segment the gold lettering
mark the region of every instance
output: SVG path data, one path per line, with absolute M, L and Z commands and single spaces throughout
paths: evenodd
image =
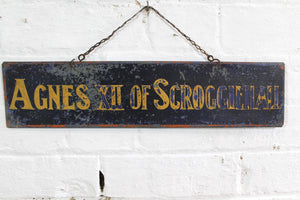
M 116 110 L 120 111 L 125 109 L 122 108 L 121 101 L 121 87 L 123 87 L 123 85 L 111 85 L 111 110 Z
M 69 105 L 69 97 L 72 96 L 71 92 L 68 90 L 72 89 L 71 90 L 73 89 L 73 85 L 62 85 L 63 101 L 63 110 L 75 110 L 75 105 L 73 102 L 72 105 Z
M 56 93 L 54 90 L 52 86 L 54 85 L 46 85 L 48 86 L 49 100 L 49 105 L 48 110 L 53 110 L 53 101 L 54 101 L 56 105 L 56 109 L 59 110 L 60 108 L 60 86 L 58 85 L 56 85 Z
M 106 94 L 108 90 L 108 88 L 111 86 L 107 85 L 95 85 L 95 86 L 100 94 L 100 95 L 102 99 L 98 108 L 96 109 L 99 110 L 109 110 L 110 108 L 110 106 L 106 98 Z
M 24 106 L 20 109 L 33 110 L 34 110 L 30 101 L 27 91 L 24 81 L 26 79 L 14 79 L 16 80 L 16 84 L 15 87 L 11 104 L 9 108 L 10 109 L 16 110 L 18 108 L 15 105 L 16 101 L 23 101 Z M 21 96 L 19 98 L 18 96 L 18 92 L 20 92 Z
M 203 108 L 204 104 L 204 91 L 201 85 L 196 85 L 193 90 L 193 95 L 192 100 L 193 98 L 193 103 L 195 110 L 201 110 Z
M 236 90 L 236 110 L 244 110 L 244 104 L 242 102 L 243 92 L 241 92 L 242 87 L 238 85 L 235 86 Z
M 43 101 L 42 106 L 40 101 L 41 100 L 40 97 L 40 91 L 45 91 L 46 89 L 46 87 L 42 85 L 38 85 L 35 90 L 34 95 L 34 101 L 36 108 L 40 110 L 47 109 L 48 105 L 47 104 L 47 98 L 42 98 L 42 103 Z
M 216 99 L 211 99 L 211 91 L 215 91 L 215 87 L 211 85 L 210 85 L 208 86 L 207 86 L 205 94 L 206 98 L 205 96 L 205 102 L 206 106 L 209 110 L 216 109 Z
M 169 99 L 167 94 L 160 88 L 159 84 L 161 84 L 165 86 L 169 85 L 168 84 L 168 81 L 164 79 L 158 79 L 154 82 L 153 86 L 154 90 L 159 97 L 160 97 L 163 102 L 162 105 L 158 104 L 159 100 L 155 99 L 154 98 L 154 103 L 155 107 L 159 110 L 163 110 L 167 108 L 169 105 Z
M 280 101 L 279 96 L 279 86 L 274 86 L 274 103 L 271 108 L 272 109 L 281 109 L 281 106 L 279 104 L 279 99 Z
M 228 99 L 224 99 L 223 96 L 223 91 L 227 91 L 227 87 L 225 86 L 219 86 L 217 92 L 217 96 L 216 101 L 217 99 L 217 105 L 219 109 L 226 109 L 228 105 Z
M 266 90 L 265 92 L 266 88 L 265 86 L 260 86 L 259 92 L 257 98 L 256 104 L 258 108 L 266 109 L 267 103 Z
M 131 108 L 135 110 L 140 108 L 141 104 L 141 90 L 139 86 L 138 85 L 134 85 L 131 89 L 130 96 L 130 104 Z
M 192 110 L 194 109 L 191 102 L 190 98 L 192 94 L 192 91 L 190 86 L 188 85 L 181 85 L 181 110 L 186 110 L 186 106 L 188 110 Z
M 147 97 L 149 94 L 149 92 L 147 92 L 147 89 L 149 89 L 152 87 L 149 85 L 142 85 L 142 110 L 147 110 Z
M 267 109 L 271 109 L 272 103 L 272 93 L 273 87 L 271 86 L 267 86 Z
M 180 102 L 178 101 L 176 101 L 175 95 L 175 91 L 178 90 L 180 90 L 179 86 L 175 85 L 173 85 L 172 87 L 171 85 L 170 92 L 170 96 L 169 94 L 170 100 L 170 107 L 174 110 L 178 110 L 180 107 Z
M 250 85 L 250 109 L 257 110 L 258 110 L 258 107 L 255 102 L 255 86 L 254 85 Z
M 84 110 L 88 109 L 90 105 L 90 101 L 89 99 L 84 92 L 85 92 L 89 89 L 88 88 L 87 86 L 82 84 L 83 85 L 79 85 L 76 89 L 76 93 L 79 98 L 83 101 L 83 103 L 81 102 L 76 102 L 77 107 L 82 110 Z

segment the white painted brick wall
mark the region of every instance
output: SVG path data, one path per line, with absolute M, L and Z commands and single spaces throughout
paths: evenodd
M 209 52 L 224 61 L 281 61 L 286 63 L 286 97 L 285 124 L 283 128 L 194 129 L 6 129 L 5 122 L 3 87 L 1 79 L 0 86 L 0 199 L 30 199 L 34 198 L 68 199 L 72 196 L 95 200 L 100 195 L 98 183 L 98 170 L 103 170 L 106 180 L 105 194 L 122 199 L 148 199 L 167 200 L 196 199 L 219 200 L 300 200 L 300 88 L 300 0 L 150 0 L 150 4 L 157 9 Z M 0 64 L 4 61 L 47 61 L 70 60 L 107 35 L 140 8 L 139 4 L 145 5 L 146 1 L 124 0 L 0 0 Z M 101 48 L 96 50 L 87 60 L 204 60 L 203 56 L 196 51 L 181 37 L 151 12 L 149 16 L 143 13 Z

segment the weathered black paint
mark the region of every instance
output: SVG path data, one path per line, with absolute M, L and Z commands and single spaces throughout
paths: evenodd
M 4 62 L 3 67 L 3 74 L 5 95 L 7 127 L 130 127 L 242 127 L 265 126 L 282 126 L 284 118 L 284 63 L 222 63 L 222 67 L 206 62 L 91 62 L 75 63 L 71 68 L 68 62 Z M 217 87 L 221 85 L 254 85 L 258 87 L 262 85 L 279 85 L 279 101 L 280 109 L 270 110 L 223 110 L 219 109 L 209 110 L 205 106 L 200 110 L 173 110 L 169 107 L 164 110 L 159 110 L 154 107 L 153 100 L 160 99 L 153 89 L 153 82 L 160 78 L 165 79 L 169 82 L 168 86 L 161 86 L 167 93 L 172 85 L 182 85 L 186 84 L 191 86 L 202 85 L 204 89 L 209 85 L 213 85 Z M 25 79 L 29 97 L 32 103 L 34 91 L 37 85 L 75 85 L 86 84 L 89 89 L 87 93 L 92 105 L 86 110 L 77 109 L 73 110 L 24 110 L 20 109 L 14 110 L 9 109 L 15 87 L 15 79 Z M 96 110 L 101 99 L 95 87 L 96 84 L 107 85 L 122 84 L 122 104 L 125 111 L 108 111 Z M 130 106 L 130 91 L 133 85 L 151 85 L 147 103 L 148 110 L 133 110 Z M 23 102 L 17 102 L 16 107 L 21 108 Z M 79 97 L 74 96 L 69 99 L 76 101 Z

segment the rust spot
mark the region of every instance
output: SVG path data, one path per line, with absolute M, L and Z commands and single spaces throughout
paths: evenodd
M 27 18 L 24 18 L 24 23 L 28 23 L 28 22 Z
M 106 127 L 104 128 L 111 127 L 121 127 L 121 125 L 117 124 L 100 124 L 98 125 L 91 125 L 93 126 Z
M 275 145 L 274 143 L 273 148 L 273 150 L 280 150 L 280 146 L 279 145 Z
M 67 126 L 65 125 L 26 125 L 23 127 L 27 127 L 42 128 L 64 128 Z
M 280 69 L 283 70 L 284 70 L 284 68 L 281 64 L 280 66 Z
M 138 126 L 136 125 L 124 125 L 124 128 L 136 128 Z
M 212 124 L 210 125 L 206 125 L 209 127 L 221 127 L 225 125 L 220 124 Z
M 192 126 L 188 125 L 161 125 L 162 128 L 166 127 L 171 128 L 189 128 Z
M 240 159 L 241 160 L 243 160 L 243 156 L 241 154 Z
M 63 128 L 67 126 L 65 125 L 52 125 L 52 127 L 57 128 Z
M 7 100 L 7 93 L 6 82 L 6 78 L 7 77 L 3 76 L 4 87 L 4 91 L 5 95 L 4 93 L 5 99 L 6 102 Z
M 200 125 L 186 125 L 182 124 L 182 125 L 167 124 L 159 125 L 160 124 L 154 125 L 149 125 L 131 124 L 85 124 L 84 127 L 93 127 L 98 128 L 96 127 L 107 128 L 153 128 L 153 127 L 160 128 L 192 128 L 211 127 L 243 127 L 260 126 L 264 126 L 262 125 L 255 124 L 249 125 L 239 125 L 241 124 L 233 125 L 214 124 Z M 17 126 L 20 128 L 24 127 L 33 128 L 67 128 L 70 126 L 66 125 L 53 125 L 44 124 L 40 125 L 21 125 Z M 280 147 L 274 146 L 273 149 L 280 149 Z M 10 122 L 8 122 L 7 126 L 10 127 Z

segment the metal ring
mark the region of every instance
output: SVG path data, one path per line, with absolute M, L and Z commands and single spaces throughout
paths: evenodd
M 221 61 L 219 59 L 215 58 L 214 57 L 213 62 L 217 61 L 216 62 L 219 68 L 220 66 L 221 68 Z
M 212 55 L 208 55 L 207 57 L 208 61 L 213 62 L 215 60 L 213 56 Z
M 78 57 L 78 59 L 80 62 L 84 60 L 85 59 L 85 55 L 84 54 L 80 54 Z

